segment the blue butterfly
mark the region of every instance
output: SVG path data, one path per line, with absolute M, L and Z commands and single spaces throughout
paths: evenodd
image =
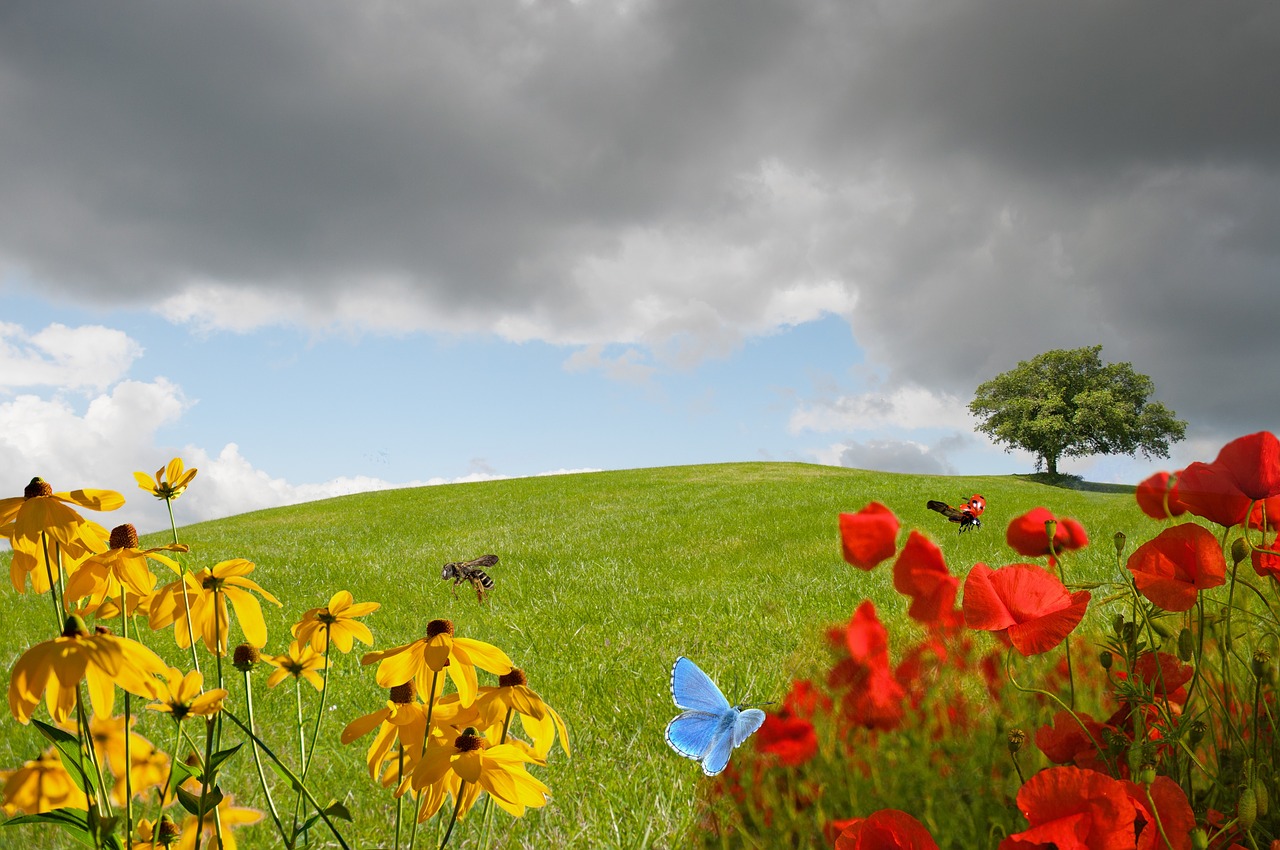
M 676 659 L 672 669 L 671 690 L 676 706 L 684 711 L 667 724 L 665 736 L 668 743 L 680 755 L 700 762 L 704 773 L 709 776 L 717 775 L 726 768 L 732 750 L 760 728 L 765 719 L 765 713 L 759 709 L 731 705 L 711 679 L 692 661 L 683 656 Z

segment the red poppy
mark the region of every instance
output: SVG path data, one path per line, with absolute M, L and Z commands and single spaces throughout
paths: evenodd
M 873 501 L 856 513 L 840 513 L 839 518 L 843 557 L 850 564 L 864 570 L 870 570 L 884 560 L 892 556 L 896 550 L 896 539 L 899 528 L 898 518 L 883 504 Z
M 1024 557 L 1040 557 L 1075 550 L 1087 545 L 1088 538 L 1084 528 L 1076 520 L 1068 518 L 1057 519 L 1047 508 L 1039 507 L 1013 519 L 1009 524 L 1006 535 L 1008 545 Z M 1045 525 L 1049 520 L 1057 523 L 1051 548 Z
M 1072 767 L 1055 767 L 1043 770 L 1028 779 L 1017 794 L 1017 806 L 1030 823 L 1030 829 L 1010 836 L 1000 846 L 1001 850 L 1008 850 L 1012 847 L 1067 848 L 1074 850 L 1120 850 L 1134 847 L 1134 824 L 1137 813 L 1127 794 L 1123 783 L 1101 773 Z M 1024 841 L 1020 846 L 1009 841 Z
M 1077 712 L 1074 718 L 1070 711 L 1061 710 L 1054 715 L 1052 723 L 1038 728 L 1035 733 L 1035 744 L 1051 762 L 1061 765 L 1073 765 L 1088 769 L 1100 767 L 1103 761 L 1098 749 L 1102 742 L 1106 725 L 1097 721 L 1086 712 Z
M 913 530 L 894 564 L 894 588 L 912 599 L 908 612 L 909 616 L 925 624 L 944 624 L 955 619 L 954 614 L 955 599 L 960 581 L 949 573 L 940 549 L 925 536 Z
M 756 747 L 759 752 L 774 754 L 782 764 L 793 767 L 801 765 L 810 760 L 817 752 L 818 744 L 816 733 L 812 723 L 805 719 L 778 714 L 766 713 L 764 722 L 755 736 Z
M 1193 677 L 1194 669 L 1190 664 L 1184 663 L 1175 656 L 1167 653 L 1146 652 L 1138 657 L 1133 670 L 1134 676 L 1150 688 L 1156 697 L 1166 697 L 1174 702 L 1183 702 L 1186 694 L 1180 689 Z
M 1126 566 L 1133 575 L 1139 591 L 1154 604 L 1168 611 L 1186 611 L 1193 607 L 1199 591 L 1225 584 L 1225 560 L 1217 540 L 1212 533 L 1196 523 L 1185 523 L 1164 530 L 1160 535 L 1139 547 L 1129 558 Z
M 1163 471 L 1154 474 L 1137 485 L 1135 495 L 1138 504 L 1143 513 L 1154 519 L 1161 520 L 1172 518 L 1186 513 L 1187 508 L 1178 497 L 1176 489 L 1177 476 Z
M 1268 576 L 1280 582 L 1280 555 L 1272 554 L 1280 551 L 1280 535 L 1274 540 L 1265 546 L 1265 549 L 1252 549 L 1251 554 L 1251 562 L 1256 574 L 1263 578 Z
M 1060 580 L 1041 568 L 1031 565 L 1017 564 L 994 570 L 979 562 L 970 572 L 965 583 L 963 610 L 966 624 L 971 628 L 1002 633 L 1023 656 L 1044 653 L 1058 645 L 1081 622 L 1091 596 L 1088 590 L 1070 594 Z
M 1161 775 L 1156 777 L 1149 788 L 1150 800 L 1147 787 L 1131 782 L 1123 782 L 1124 789 L 1136 811 L 1135 828 L 1137 833 L 1136 850 L 1191 850 L 1192 846 L 1190 834 L 1196 825 L 1194 813 L 1183 789 L 1167 776 Z M 1160 834 L 1162 830 L 1168 841 L 1164 840 Z M 1154 802 L 1154 817 L 1151 809 Z
M 846 630 L 834 629 L 828 634 L 838 645 L 843 644 L 849 655 L 834 666 L 828 675 L 828 682 L 831 686 L 845 691 L 841 700 L 842 717 L 853 724 L 870 728 L 892 729 L 902 720 L 904 691 L 894 677 L 890 668 L 887 644 L 887 632 L 879 620 L 873 602 L 865 601 L 858 607 Z
M 1191 513 L 1221 525 L 1232 526 L 1241 523 L 1247 516 L 1250 502 L 1280 497 L 1280 441 L 1271 433 L 1266 431 L 1238 438 L 1224 446 L 1212 464 L 1194 463 L 1188 466 L 1178 478 L 1178 496 Z
M 828 843 L 833 846 L 841 833 L 850 826 L 863 820 L 862 818 L 847 818 L 828 821 L 824 827 L 823 832 L 825 838 Z
M 857 819 L 842 832 L 835 842 L 835 850 L 938 850 L 938 845 L 926 828 L 912 816 L 899 810 L 884 809 L 873 813 L 864 819 Z
M 793 680 L 790 690 L 782 699 L 783 711 L 795 717 L 812 718 L 817 711 L 829 712 L 831 708 L 831 701 L 827 696 L 816 689 L 811 681 L 804 679 Z

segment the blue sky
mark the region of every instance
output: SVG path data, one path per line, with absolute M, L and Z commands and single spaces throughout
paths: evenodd
M 200 485 L 178 504 L 183 522 L 364 489 L 582 470 L 780 459 L 942 475 L 1030 472 L 1033 460 L 977 436 L 964 408 L 977 384 L 1047 349 L 1094 345 L 1156 379 L 1157 395 L 1191 425 L 1170 459 L 1091 458 L 1062 465 L 1095 480 L 1135 482 L 1151 471 L 1209 458 L 1231 437 L 1269 428 L 1280 411 L 1280 334 L 1280 116 L 1269 107 L 1280 84 L 1280 11 L 1265 2 L 1201 6 L 957 3 L 528 2 L 172 4 L 125 0 L 108 15 L 92 3 L 19 5 L 0 34 L 0 483 L 11 494 L 38 473 L 60 487 L 132 488 L 132 470 L 153 470 L 175 454 L 200 467 Z M 164 522 L 155 504 L 132 499 L 140 528 Z

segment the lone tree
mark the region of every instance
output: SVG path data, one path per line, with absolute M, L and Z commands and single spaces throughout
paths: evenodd
M 978 386 L 968 410 L 981 420 L 978 429 L 1007 446 L 1006 451 L 1016 447 L 1035 453 L 1050 475 L 1056 475 L 1059 458 L 1109 454 L 1135 455 L 1140 450 L 1147 458 L 1168 457 L 1170 443 L 1185 439 L 1186 424 L 1161 403 L 1149 401 L 1155 386 L 1149 377 L 1135 372 L 1130 363 L 1103 364 L 1100 358 L 1101 345 L 1046 352 Z

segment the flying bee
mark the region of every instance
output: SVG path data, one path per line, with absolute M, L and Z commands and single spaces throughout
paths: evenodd
M 457 598 L 458 586 L 464 580 L 469 582 L 475 590 L 480 603 L 484 603 L 484 593 L 494 587 L 494 580 L 481 568 L 494 566 L 500 560 L 495 554 L 490 554 L 468 561 L 445 563 L 442 572 L 442 580 L 454 579 L 453 595 Z
M 942 501 L 931 500 L 926 503 L 926 508 L 940 513 L 947 517 L 949 521 L 959 523 L 959 532 L 962 533 L 968 530 L 982 527 L 979 518 L 985 509 L 986 503 L 985 498 L 978 494 L 974 494 L 961 507 L 953 507 Z

